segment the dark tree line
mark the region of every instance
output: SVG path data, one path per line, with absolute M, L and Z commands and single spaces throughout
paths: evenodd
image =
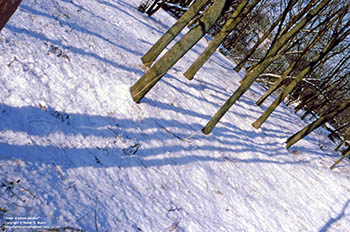
M 142 0 L 138 8 L 139 12 L 145 13 L 149 16 L 151 16 L 155 13 L 161 8 L 162 8 L 173 14 L 175 17 L 179 17 L 186 11 L 189 6 L 193 1 L 194 0 Z

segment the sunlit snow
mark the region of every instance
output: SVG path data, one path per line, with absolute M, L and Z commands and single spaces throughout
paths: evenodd
M 244 74 L 233 72 L 234 64 L 217 52 L 199 72 L 193 81 L 189 81 L 182 75 L 208 43 L 206 39 L 201 40 L 150 92 L 138 105 L 130 97 L 129 88 L 145 73 L 140 58 L 176 20 L 162 10 L 150 18 L 137 11 L 140 0 L 23 0 L 19 8 L 0 34 L 0 216 L 0 223 L 30 222 L 41 223 L 38 228 L 73 228 L 85 231 L 235 231 L 350 231 L 350 163 L 346 159 L 331 172 L 328 168 L 341 156 L 333 150 L 336 145 L 327 139 L 325 130 L 319 129 L 287 151 L 284 141 L 291 135 L 307 124 L 285 106 L 279 107 L 259 131 L 250 126 L 268 106 L 257 107 L 254 103 L 265 90 L 256 83 L 230 110 L 209 136 L 203 135 L 200 130 L 237 87 Z M 13 228 L 8 223 L 8 231 L 19 231 Z M 29 225 L 22 231 L 29 231 Z

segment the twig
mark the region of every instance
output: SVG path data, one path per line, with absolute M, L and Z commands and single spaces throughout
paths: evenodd
M 190 140 L 188 139 L 195 137 L 193 136 L 199 135 L 202 133 L 200 132 L 202 131 L 198 130 L 196 131 L 192 134 L 184 138 L 184 140 Z
M 17 58 L 15 55 L 12 61 L 9 61 L 11 62 L 6 65 L 9 67 L 13 64 L 11 63 L 14 63 L 16 61 L 17 61 L 21 63 Z
M 95 210 L 94 214 L 95 212 L 94 220 L 95 218 L 95 222 L 96 232 L 100 231 L 98 230 L 97 217 L 97 207 L 98 199 L 96 195 L 96 198 Z
M 78 219 L 77 218 L 77 222 L 78 222 L 82 219 L 87 215 L 89 214 L 87 213 L 85 214 Z
M 7 202 L 5 203 L 1 203 L 7 205 L 8 207 L 12 205 L 12 206 L 24 208 L 25 206 L 26 205 L 22 205 L 11 202 L 12 203 L 7 203 L 8 202 L 8 199 L 0 195 L 0 199 L 1 197 L 3 199 Z
M 5 188 L 6 186 L 5 191 L 9 191 L 12 195 L 11 197 L 15 196 L 13 197 L 15 197 L 24 203 L 26 202 L 26 201 L 16 194 L 12 189 L 14 187 L 14 183 L 16 182 L 10 182 L 6 180 L 2 180 L 2 184 L 4 185 Z
M 113 132 L 117 137 L 118 135 L 118 133 L 110 127 L 106 127 Z
M 165 229 L 168 231 L 178 231 L 178 226 L 181 220 L 181 218 L 180 218 L 176 221 L 178 222 L 176 222 L 172 225 Z
M 21 185 L 20 186 L 24 191 L 29 193 L 33 198 L 37 198 L 36 197 L 30 190 L 26 188 Z
M 30 190 L 26 188 L 21 184 L 20 183 L 20 179 L 16 181 L 12 180 L 8 181 L 9 180 L 2 180 L 5 181 L 7 185 L 11 186 L 15 186 L 15 183 L 18 187 L 19 185 L 19 188 L 26 192 L 28 192 L 33 198 L 37 198 L 36 197 Z M 3 174 L 0 174 L 2 176 L 6 178 L 7 178 L 9 177 Z
M 183 138 L 177 135 L 166 128 L 157 122 L 154 123 L 156 124 L 163 129 L 168 133 L 181 140 L 189 143 L 192 141 L 190 141 L 185 138 Z

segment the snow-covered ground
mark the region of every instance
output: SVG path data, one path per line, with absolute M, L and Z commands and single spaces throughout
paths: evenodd
M 199 131 L 236 88 L 243 75 L 232 71 L 234 65 L 217 52 L 192 81 L 188 81 L 181 75 L 207 45 L 205 38 L 195 47 L 157 84 L 140 104 L 135 104 L 130 97 L 129 88 L 144 73 L 140 58 L 175 20 L 162 11 L 150 18 L 136 11 L 140 0 L 97 0 L 93 1 L 73 0 L 23 0 L 18 10 L 0 34 L 0 224 L 7 220 L 7 231 L 29 231 L 33 228 L 74 228 L 86 231 L 331 231 L 350 231 L 350 168 L 347 159 L 331 172 L 328 167 L 340 157 L 331 150 L 335 147 L 326 138 L 326 132 L 321 129 L 289 149 L 285 149 L 285 139 L 306 125 L 285 106 L 279 108 L 259 131 L 250 126 L 268 105 L 257 107 L 254 103 L 264 91 L 257 84 L 237 102 L 208 137 Z M 15 225 L 26 229 L 13 229 Z

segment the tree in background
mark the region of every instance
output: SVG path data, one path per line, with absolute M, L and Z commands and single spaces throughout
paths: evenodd
M 246 92 L 257 78 L 275 59 L 281 55 L 280 51 L 288 44 L 291 39 L 293 39 L 298 32 L 305 27 L 306 24 L 320 13 L 327 5 L 331 0 L 323 0 L 318 2 L 320 3 L 307 13 L 303 18 L 303 15 L 300 16 L 299 22 L 295 24 L 292 28 L 286 27 L 281 33 L 278 39 L 275 40 L 275 43 L 273 43 L 263 59 L 247 72 L 241 85 L 217 112 L 202 130 L 203 134 L 209 134 L 215 126 L 219 121 L 236 101 Z
M 322 61 L 339 43 L 343 41 L 350 32 L 349 30 L 346 30 L 350 25 L 347 24 L 343 27 L 339 29 L 338 27 L 341 23 L 348 8 L 349 7 L 345 7 L 342 14 L 338 14 L 339 18 L 331 38 L 328 43 L 324 46 L 323 50 L 312 59 L 312 60 L 298 75 L 284 90 L 279 96 L 270 106 L 253 124 L 253 128 L 259 128 L 277 107 L 292 91 L 302 79 L 310 73 L 318 63 Z M 319 30 L 318 34 L 312 43 L 304 49 L 305 53 L 319 41 L 322 37 L 324 33 L 326 33 L 335 21 L 336 20 L 331 20 L 331 23 L 324 28 Z M 340 33 L 344 31 L 344 34 Z
M 299 0 L 290 0 L 285 8 L 283 12 L 272 24 L 267 31 L 264 32 L 262 37 L 257 39 L 258 40 L 245 56 L 236 66 L 234 70 L 237 72 L 239 72 L 243 66 L 247 63 L 248 59 L 255 53 L 257 49 L 271 34 L 278 24 L 280 24 L 278 31 L 275 36 L 275 40 L 276 40 L 281 31 L 283 23 L 287 15 L 298 1 Z M 307 12 L 308 8 L 305 8 L 304 11 L 301 11 L 301 14 Z M 298 15 L 295 19 L 296 19 L 300 18 L 299 17 Z M 294 24 L 292 22 L 291 20 L 290 25 Z M 309 7 L 311 7 L 310 5 L 309 3 Z
M 349 107 L 350 107 L 350 100 L 346 100 L 341 104 L 336 107 L 331 111 L 329 113 L 322 116 L 318 119 L 301 130 L 289 138 L 288 138 L 286 146 L 288 148 L 309 134 L 313 131 L 318 128 L 331 119 L 342 112 Z
M 335 63 L 334 67 L 331 68 L 325 71 L 326 74 L 324 78 L 319 79 L 319 84 L 316 83 L 317 87 L 314 91 L 312 91 L 306 95 L 302 96 L 301 100 L 300 98 L 300 102 L 295 108 L 295 113 L 296 113 L 300 110 L 307 107 L 309 104 L 313 104 L 317 101 L 320 96 L 324 96 L 327 91 L 332 88 L 332 86 L 338 85 L 339 81 L 344 77 L 342 73 L 348 73 L 347 71 L 348 61 L 350 58 L 350 51 L 346 52 L 345 49 L 343 53 L 342 51 L 342 55 L 339 60 L 333 61 L 332 59 L 332 63 Z
M 280 75 L 274 75 L 278 77 L 273 84 L 259 99 L 256 104 L 260 106 L 272 93 L 276 91 L 289 76 L 294 70 L 298 72 L 295 67 L 306 66 L 302 64 L 307 62 L 306 57 L 316 45 L 318 45 L 320 40 L 328 31 L 333 25 L 338 18 L 337 16 L 340 11 L 336 11 L 328 17 L 327 17 L 314 28 L 308 29 L 308 33 L 299 39 L 305 41 L 313 41 L 308 44 L 304 42 L 307 46 L 300 51 L 299 45 L 296 51 L 297 57 L 289 61 L 289 67 Z M 313 37 L 313 34 L 316 34 L 316 37 L 312 39 L 312 37 L 310 39 L 310 33 Z M 320 30 L 317 34 L 316 30 Z M 295 44 L 299 44 L 299 41 L 298 42 Z M 332 21 L 332 16 L 334 18 Z M 303 70 L 301 68 L 300 72 Z M 325 25 L 325 27 L 321 27 Z

